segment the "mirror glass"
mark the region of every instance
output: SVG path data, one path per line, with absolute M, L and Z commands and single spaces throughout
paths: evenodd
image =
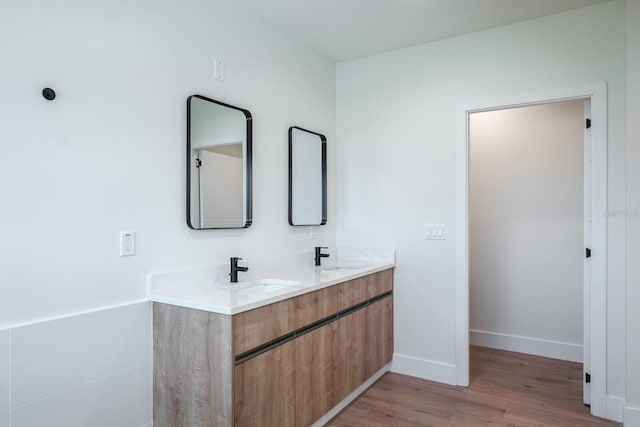
M 193 229 L 244 228 L 250 226 L 252 221 L 252 177 L 251 173 L 252 147 L 251 115 L 249 111 L 198 95 L 191 95 L 187 101 L 187 224 Z
M 326 139 L 324 135 L 297 127 L 290 127 L 289 132 L 289 225 L 325 225 L 327 218 L 327 188 L 326 157 Z

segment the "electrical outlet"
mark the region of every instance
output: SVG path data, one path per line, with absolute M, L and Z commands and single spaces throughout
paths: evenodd
M 224 81 L 225 79 L 225 66 L 224 62 L 216 58 L 215 61 L 215 68 L 214 72 L 215 76 L 215 79 L 219 81 Z
M 135 255 L 135 231 L 121 231 L 120 234 L 120 256 L 122 257 L 127 256 L 131 256 Z

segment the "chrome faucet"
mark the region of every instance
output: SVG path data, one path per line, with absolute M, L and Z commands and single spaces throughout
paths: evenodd
M 247 267 L 239 267 L 238 265 L 238 261 L 243 259 L 242 258 L 236 257 L 231 257 L 230 260 L 230 282 L 234 283 L 238 282 L 238 273 L 239 271 L 244 272 L 248 271 L 250 269 Z
M 315 265 L 317 266 L 321 266 L 321 258 L 329 257 L 331 255 L 321 253 L 321 250 L 324 249 L 329 249 L 326 247 L 315 247 Z

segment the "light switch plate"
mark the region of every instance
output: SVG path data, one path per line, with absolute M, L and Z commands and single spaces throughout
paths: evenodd
M 424 240 L 445 240 L 445 224 L 424 224 Z

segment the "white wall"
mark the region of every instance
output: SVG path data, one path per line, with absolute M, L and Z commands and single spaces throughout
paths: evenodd
M 335 245 L 335 67 L 331 64 L 227 0 L 141 1 L 62 0 L 57 2 L 0 0 L 0 195 L 0 427 L 34 425 L 123 425 L 138 426 L 151 421 L 150 314 L 147 303 L 132 304 L 138 315 L 125 317 L 121 308 L 94 310 L 141 300 L 145 297 L 145 273 L 224 263 L 230 255 L 251 258 L 307 252 L 315 245 Z M 186 97 L 197 93 L 250 110 L 253 116 L 254 224 L 247 230 L 192 231 L 187 227 L 185 207 Z M 309 228 L 291 228 L 287 220 L 287 130 L 294 124 L 327 134 L 329 159 L 329 225 L 317 228 L 317 240 L 308 240 Z M 136 256 L 123 258 L 117 256 L 120 230 L 136 230 Z M 226 62 L 226 82 L 214 80 L 214 56 Z M 49 85 L 59 93 L 54 102 L 44 100 L 40 91 Z
M 625 202 L 625 2 L 618 0 L 586 8 L 339 64 L 337 70 L 338 191 L 339 217 L 337 235 L 338 245 L 395 247 L 397 251 L 396 288 L 395 346 L 394 367 L 433 378 L 455 382 L 455 291 L 456 189 L 455 176 L 456 109 L 459 102 L 539 91 L 604 81 L 608 82 L 609 135 L 608 161 L 609 165 L 608 200 L 610 210 L 623 209 Z M 625 234 L 624 219 L 610 218 L 608 227 L 608 394 L 624 397 L 624 296 Z M 423 240 L 421 226 L 426 223 L 444 223 L 447 227 L 447 239 L 443 241 Z
M 64 0 L 55 2 L 2 0 L 0 21 L 0 139 L 2 143 L 0 193 L 3 197 L 0 218 L 1 246 L 0 327 L 144 298 L 144 274 L 150 271 L 164 271 L 225 262 L 231 256 L 260 259 L 265 253 L 282 255 L 310 250 L 315 244 L 334 245 L 335 233 L 334 172 L 335 70 L 333 65 L 242 10 L 233 1 L 213 0 L 109 2 Z M 196 93 L 248 109 L 253 115 L 254 224 L 246 230 L 193 231 L 187 228 L 185 208 L 186 97 Z M 287 225 L 287 130 L 292 124 L 314 129 L 327 134 L 329 157 L 329 224 L 318 228 L 318 240 L 309 240 L 308 228 L 298 229 Z M 120 230 L 136 230 L 136 256 L 122 259 L 117 255 Z M 214 56 L 226 63 L 226 81 L 218 83 L 213 76 Z M 46 101 L 39 92 L 48 85 L 59 93 L 55 102 Z
M 640 124 L 638 120 L 640 113 L 640 0 L 627 0 L 627 154 L 627 257 L 627 279 L 626 366 L 627 372 L 625 426 L 630 427 L 640 426 L 640 359 L 640 264 L 640 196 Z
M 471 342 L 489 346 L 501 344 L 500 348 L 516 351 L 523 351 L 512 342 L 525 341 L 540 348 L 535 354 L 582 361 L 583 265 L 583 171 L 584 101 L 579 100 L 517 108 L 475 113 L 470 116 L 469 183 L 470 264 L 469 299 Z M 550 341 L 555 343 L 559 353 L 544 353 Z
M 148 301 L 7 329 L 0 331 L 0 427 L 27 427 L 36 426 L 93 427 L 129 426 L 136 427 L 145 425 L 152 419 L 152 344 L 151 305 Z

